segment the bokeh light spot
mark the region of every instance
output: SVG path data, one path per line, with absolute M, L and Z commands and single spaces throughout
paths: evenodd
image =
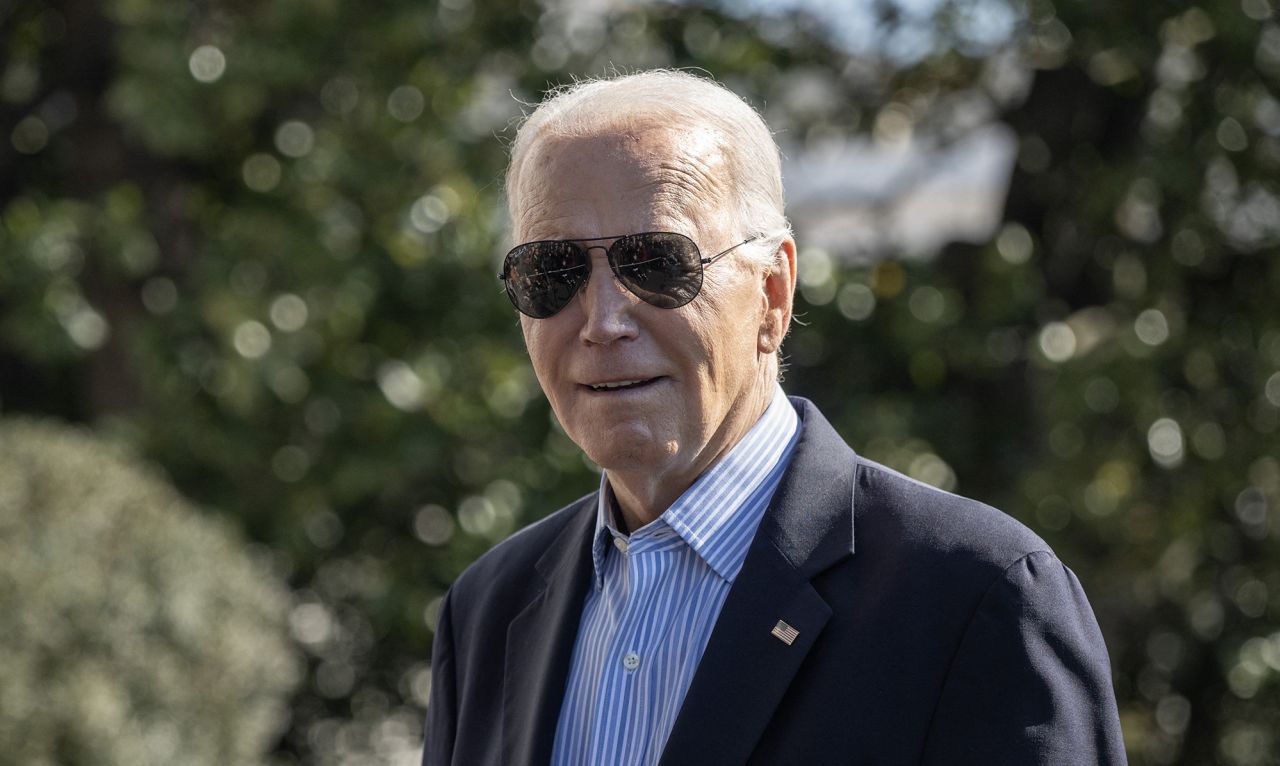
M 296 332 L 304 327 L 308 319 L 308 308 L 306 303 L 300 296 L 290 293 L 286 293 L 275 298 L 272 302 L 269 312 L 272 323 L 279 329 L 286 332 Z
M 230 271 L 228 283 L 231 289 L 237 294 L 244 297 L 250 297 L 258 295 L 265 287 L 270 279 L 265 267 L 259 261 L 249 258 L 236 262 Z
M 1189 606 L 1188 615 L 1191 626 L 1196 633 L 1202 640 L 1209 641 L 1213 640 L 1221 634 L 1225 615 L 1221 602 L 1216 598 L 1208 594 L 1204 594 L 1195 598 Z
M 406 411 L 416 410 L 422 406 L 425 398 L 426 388 L 423 381 L 408 364 L 399 360 L 393 360 L 380 365 L 377 374 L 378 384 L 387 400 L 398 409 Z
M 815 248 L 807 250 L 800 258 L 798 265 L 798 279 L 801 292 L 806 302 L 814 306 L 828 305 L 835 298 L 837 287 L 835 281 L 835 265 L 831 255 L 825 250 Z
M 944 316 L 947 307 L 944 295 L 937 289 L 931 286 L 923 286 L 911 292 L 908 305 L 913 316 L 921 322 L 930 323 L 936 322 Z
M 424 663 L 414 667 L 409 673 L 409 688 L 412 699 L 420 706 L 424 707 L 429 703 L 432 679 L 431 667 Z
M 211 45 L 203 45 L 196 48 L 190 55 L 188 62 L 188 67 L 191 74 L 197 81 L 208 84 L 216 82 L 224 75 L 227 63 L 225 55 L 218 47 Z
M 351 77 L 339 76 L 331 79 L 322 86 L 320 93 L 320 101 L 326 111 L 336 116 L 343 116 L 353 111 L 359 103 L 359 88 Z
M 469 534 L 481 536 L 486 535 L 490 532 L 496 520 L 495 510 L 492 503 L 486 498 L 482 496 L 471 496 L 464 499 L 458 508 L 458 517 L 460 526 Z
M 1058 531 L 1066 528 L 1070 523 L 1072 516 L 1070 507 L 1066 500 L 1059 495 L 1049 495 L 1039 502 L 1036 509 L 1036 518 L 1040 525 L 1047 530 Z
M 1163 697 L 1157 704 L 1155 716 L 1158 726 L 1167 733 L 1173 735 L 1179 735 L 1185 731 L 1190 720 L 1192 712 L 1191 704 L 1186 698 L 1175 694 Z
M 437 546 L 446 544 L 453 536 L 455 527 L 454 519 L 444 507 L 434 504 L 429 504 L 419 509 L 414 518 L 413 525 L 414 532 L 418 539 L 429 545 Z
M 1050 322 L 1040 331 L 1038 341 L 1040 350 L 1049 361 L 1056 362 L 1064 362 L 1070 359 L 1076 351 L 1077 341 L 1074 331 L 1065 322 Z
M 273 473 L 283 481 L 291 483 L 301 480 L 310 467 L 311 461 L 309 454 L 303 448 L 296 445 L 286 445 L 275 452 L 271 461 Z
M 345 532 L 344 526 L 338 515 L 328 508 L 322 507 L 309 514 L 303 524 L 304 531 L 308 537 L 317 548 L 324 549 L 331 549 L 340 542 Z
M 290 612 L 289 619 L 290 630 L 294 638 L 305 645 L 313 646 L 324 643 L 330 639 L 334 631 L 334 621 L 327 608 L 319 603 L 312 602 L 299 604 Z
M 1227 117 L 1219 123 L 1216 135 L 1219 144 L 1228 151 L 1237 152 L 1242 151 L 1248 147 L 1248 140 L 1243 126 L 1234 117 Z
M 1250 578 L 1238 586 L 1234 595 L 1235 604 L 1245 616 L 1256 619 L 1262 617 L 1268 607 L 1268 590 L 1266 584 L 1259 580 Z M 1267 644 L 1263 644 L 1263 649 L 1269 648 Z
M 908 475 L 917 480 L 946 491 L 954 490 L 956 486 L 956 477 L 954 471 L 941 457 L 932 453 L 923 453 L 913 458 L 907 470 Z
M 283 155 L 294 158 L 299 158 L 307 155 L 312 151 L 314 144 L 314 134 L 312 130 L 306 123 L 296 120 L 292 120 L 282 124 L 277 130 L 274 137 L 276 147 Z
M 1258 725 L 1235 723 L 1228 727 L 1227 733 L 1220 740 L 1218 749 L 1222 762 L 1230 766 L 1259 766 L 1267 762 L 1270 754 L 1274 751 L 1272 743 L 1274 735 Z M 1228 679 L 1231 689 L 1238 696 L 1242 696 L 1236 687 L 1241 679 L 1235 678 L 1233 684 L 1234 668 Z
M 1269 403 L 1276 407 L 1280 407 L 1280 372 L 1276 372 L 1269 377 L 1264 386 L 1264 393 Z
M 323 696 L 332 699 L 337 699 L 347 696 L 355 685 L 355 670 L 347 661 L 325 661 L 319 665 L 315 672 L 314 681 L 317 692 Z
M 237 352 L 247 359 L 257 359 L 262 357 L 270 350 L 272 343 L 270 331 L 262 324 L 254 320 L 249 320 L 237 325 L 233 335 L 233 345 Z
M 1192 432 L 1191 444 L 1194 451 L 1201 457 L 1207 460 L 1217 460 L 1224 456 L 1226 448 L 1226 436 L 1224 430 L 1218 423 L 1209 421 L 1201 424 Z
M 1188 381 L 1198 388 L 1206 391 L 1215 388 L 1219 383 L 1219 376 L 1217 370 L 1217 365 L 1213 355 L 1207 349 L 1197 348 L 1187 354 L 1183 364 L 1183 372 Z
M 989 357 L 998 364 L 1003 365 L 1012 363 L 1019 358 L 1024 344 L 1017 330 L 1010 328 L 1003 328 L 990 331 L 986 336 L 984 346 Z
M 799 260 L 798 279 L 802 286 L 811 287 L 819 286 L 831 280 L 834 272 L 834 263 L 829 253 L 821 249 L 813 248 L 805 251 Z
M 245 160 L 242 167 L 242 173 L 245 184 L 252 190 L 265 193 L 270 191 L 277 186 L 281 178 L 281 167 L 279 161 L 268 153 L 255 153 Z
M 880 261 L 871 272 L 870 286 L 878 298 L 887 299 L 895 297 L 904 289 L 906 282 L 906 274 L 901 265 L 893 261 Z
M 9 56 L 6 68 L 0 74 L 0 98 L 10 103 L 23 103 L 33 98 L 40 84 L 40 70 L 33 61 L 29 61 L 17 56 Z
M 523 413 L 529 402 L 538 396 L 539 390 L 535 379 L 528 371 L 528 367 L 519 366 L 497 376 L 496 380 L 486 383 L 484 394 L 486 402 L 495 414 L 511 419 L 517 418 Z
M 1162 418 L 1154 422 L 1148 430 L 1147 438 L 1150 455 L 1157 464 L 1165 468 L 1174 468 L 1181 464 L 1184 456 L 1184 441 L 1182 429 L 1176 421 L 1170 418 Z
M 868 319 L 874 311 L 876 304 L 875 296 L 871 289 L 862 284 L 850 283 L 841 287 L 837 295 L 837 305 L 840 312 L 845 318 L 855 321 L 860 321 Z
M 94 350 L 100 348 L 106 341 L 109 335 L 109 326 L 105 318 L 91 307 L 86 304 L 82 303 L 78 309 L 63 319 L 65 329 L 68 335 L 76 345 L 86 350 Z
M 1134 322 L 1134 329 L 1137 336 L 1143 343 L 1152 346 L 1157 346 L 1164 343 L 1169 337 L 1169 327 L 1165 315 L 1157 309 L 1152 308 L 1141 312 Z
M 1010 222 L 1001 229 L 996 241 L 997 251 L 1006 262 L 1016 265 L 1027 262 L 1031 257 L 1033 250 L 1033 241 L 1027 229 L 1020 224 Z
M 427 628 L 434 633 L 438 625 L 440 612 L 443 604 L 443 597 L 437 597 L 429 601 L 423 610 L 423 621 Z
M 145 282 L 141 289 L 141 297 L 144 307 L 153 314 L 158 315 L 168 314 L 176 308 L 178 297 L 178 293 L 175 283 L 167 277 L 153 277 Z
M 904 105 L 894 102 L 886 105 L 877 115 L 874 122 L 872 133 L 875 140 L 878 144 L 887 148 L 904 148 L 911 140 L 914 127 L 914 122 L 910 109 Z
M 1275 11 L 1274 8 L 1269 0 L 1242 0 L 1241 4 L 1241 8 L 1244 14 L 1255 21 L 1266 21 L 1271 19 Z
M 1113 283 L 1118 294 L 1128 298 L 1136 300 L 1144 294 L 1147 284 L 1147 277 L 1146 268 L 1138 257 L 1132 254 L 1125 254 L 1116 258 L 1112 274 Z
M 1262 526 L 1267 522 L 1268 514 L 1268 503 L 1266 495 L 1256 487 L 1248 487 L 1240 492 L 1235 501 L 1235 511 L 1238 518 L 1245 526 L 1250 527 Z
M 553 71 L 563 68 L 568 61 L 570 51 L 568 44 L 558 35 L 549 33 L 539 36 L 529 54 L 529 58 L 536 66 L 545 71 Z
M 394 89 L 387 99 L 387 109 L 393 118 L 401 122 L 408 123 L 413 121 L 421 115 L 425 106 L 425 102 L 422 92 L 414 86 L 403 85 Z
M 17 123 L 11 133 L 10 139 L 12 145 L 16 151 L 22 154 L 31 155 L 38 153 L 47 145 L 49 138 L 49 128 L 38 116 L 27 116 Z
M 305 372 L 295 364 L 287 363 L 278 366 L 270 372 L 267 379 L 268 385 L 281 401 L 288 404 L 296 404 L 302 402 L 310 391 L 310 380 Z
M 424 234 L 429 234 L 437 231 L 450 219 L 450 211 L 448 205 L 438 196 L 434 194 L 427 194 L 416 200 L 410 209 L 410 222 L 415 229 Z

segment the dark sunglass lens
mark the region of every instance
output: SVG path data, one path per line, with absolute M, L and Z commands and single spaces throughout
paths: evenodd
M 635 294 L 647 303 L 662 308 L 677 308 L 690 302 L 699 292 L 702 282 L 702 266 L 696 245 L 687 237 L 674 233 L 646 233 L 620 238 L 610 249 L 610 262 L 618 278 Z
M 583 249 L 570 242 L 541 241 L 520 245 L 508 254 L 505 261 L 506 287 L 508 295 L 518 310 L 532 318 L 544 318 L 554 315 L 568 304 L 589 275 L 589 262 Z

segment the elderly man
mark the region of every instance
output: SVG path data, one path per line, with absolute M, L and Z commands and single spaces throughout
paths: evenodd
M 737 96 L 709 80 L 678 72 L 646 72 L 576 85 L 551 96 L 526 121 L 515 139 L 507 187 L 516 242 L 499 275 L 517 311 L 534 371 L 563 429 L 604 472 L 598 490 L 501 543 L 466 571 L 446 596 L 437 628 L 424 760 L 427 766 L 498 764 L 1093 764 L 1124 762 L 1106 649 L 1075 575 L 1028 529 L 993 508 L 924 486 L 854 454 L 811 403 L 781 393 L 778 352 L 791 320 L 797 253 L 784 216 L 778 150 L 761 118 Z

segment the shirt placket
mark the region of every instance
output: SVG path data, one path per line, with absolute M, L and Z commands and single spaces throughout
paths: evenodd
M 601 690 L 596 709 L 598 750 L 594 754 L 598 763 L 642 763 L 646 757 L 653 724 L 652 695 L 656 669 L 651 662 L 656 655 L 653 639 L 662 632 L 654 630 L 654 603 L 669 553 L 654 549 L 653 540 L 643 537 L 632 537 L 630 541 L 616 548 L 610 555 L 617 555 L 615 590 L 617 623 L 605 655 L 601 676 Z

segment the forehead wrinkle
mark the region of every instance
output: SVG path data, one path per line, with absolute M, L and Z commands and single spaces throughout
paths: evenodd
M 644 192 L 649 201 L 649 209 L 639 216 L 632 231 L 603 232 L 605 235 L 637 233 L 642 230 L 674 230 L 693 235 L 695 231 L 689 231 L 693 224 L 692 208 L 704 200 L 688 183 L 656 179 L 613 190 L 621 197 L 638 192 Z M 574 212 L 566 212 L 563 200 L 533 192 L 520 198 L 520 210 L 514 233 L 523 241 L 550 239 L 571 239 L 584 233 L 575 230 L 580 224 Z M 577 210 L 593 207 L 596 201 L 587 196 L 573 202 Z
M 653 181 L 662 187 L 656 194 L 684 219 L 692 224 L 708 225 L 714 217 L 709 215 L 714 210 L 725 206 L 728 189 L 724 171 L 725 163 L 722 148 L 707 136 L 697 136 L 691 141 L 671 138 L 670 155 L 659 158 L 652 170 Z
M 567 221 L 567 217 L 563 215 L 557 215 L 550 213 L 555 206 L 548 201 L 544 195 L 526 194 L 519 196 L 520 207 L 513 225 L 514 233 L 521 239 L 546 239 L 550 237 L 531 234 L 547 227 L 554 228 L 558 222 Z
M 725 186 L 713 172 L 718 162 L 709 162 L 702 157 L 684 155 L 660 161 L 646 172 L 647 179 L 635 190 L 648 190 L 653 204 L 653 217 L 692 224 L 704 218 L 702 213 L 707 212 L 724 200 Z
M 614 144 L 613 151 L 622 157 L 628 157 L 633 175 L 605 180 L 603 188 L 597 187 L 597 193 L 606 197 L 646 196 L 648 210 L 640 212 L 633 224 L 647 230 L 676 230 L 693 236 L 702 232 L 691 230 L 711 223 L 708 213 L 726 204 L 729 191 L 724 169 L 727 164 L 718 137 L 709 131 L 650 127 L 612 134 L 605 132 L 590 136 L 545 136 L 532 148 L 516 190 L 514 232 L 521 240 L 565 238 L 583 234 L 574 230 L 577 215 L 569 210 L 590 211 L 604 200 L 588 194 L 567 193 L 565 187 L 550 187 L 536 181 L 540 176 L 555 175 L 564 164 L 576 161 L 572 146 L 579 141 L 607 141 Z M 604 234 L 636 233 L 619 231 Z
M 713 172 L 714 166 L 721 163 L 710 162 L 704 157 L 690 156 L 684 155 L 671 160 L 659 163 L 655 170 L 655 183 L 674 190 L 676 194 L 683 194 L 689 198 L 696 199 L 713 196 L 719 196 L 723 185 Z

